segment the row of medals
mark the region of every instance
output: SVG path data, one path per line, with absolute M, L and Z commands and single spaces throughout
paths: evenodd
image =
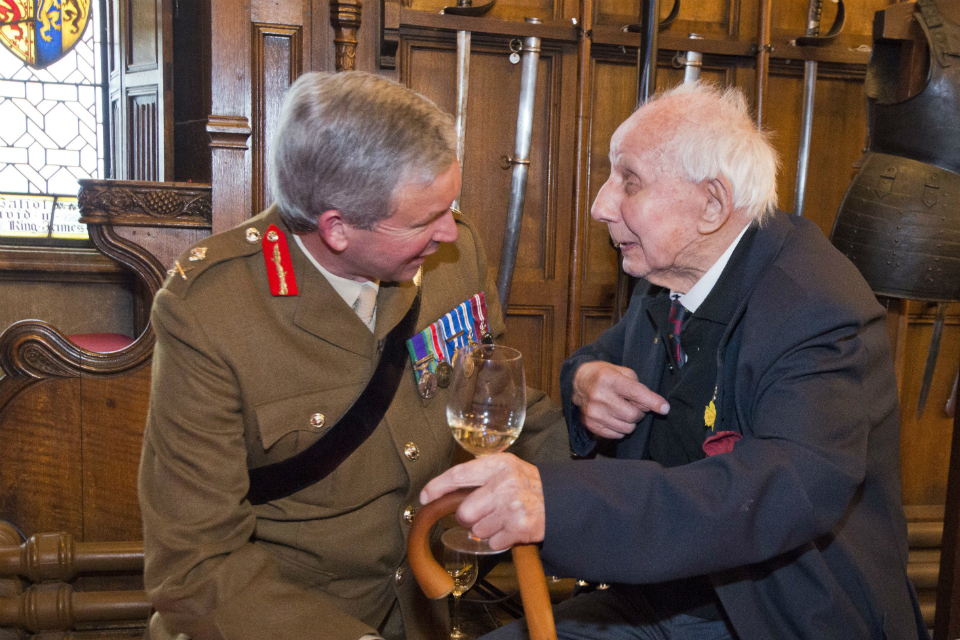
M 441 361 L 437 366 L 435 372 L 431 372 L 428 367 L 429 363 L 434 357 L 431 353 L 415 365 L 422 371 L 417 386 L 419 395 L 424 399 L 430 399 L 435 396 L 439 388 L 447 388 L 451 382 L 453 370 L 453 366 L 446 361 Z M 463 361 L 464 376 L 468 378 L 473 374 L 475 365 L 472 359 L 468 358 Z M 483 336 L 482 344 L 493 344 L 492 336 L 488 333 Z M 475 342 L 471 340 L 468 346 L 477 346 Z M 463 352 L 459 350 L 455 352 L 455 357 Z

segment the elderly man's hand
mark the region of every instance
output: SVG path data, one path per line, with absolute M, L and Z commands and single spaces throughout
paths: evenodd
M 455 466 L 428 483 L 420 494 L 421 503 L 426 504 L 447 493 L 464 487 L 479 487 L 463 501 L 457 511 L 457 519 L 461 525 L 472 530 L 474 535 L 488 539 L 493 550 L 503 550 L 518 544 L 535 543 L 543 540 L 545 531 L 544 500 L 539 472 L 536 467 L 508 453 L 498 453 Z
M 639 382 L 634 370 L 602 361 L 590 361 L 579 366 L 574 376 L 572 402 L 579 407 L 581 423 L 592 433 L 603 438 L 620 439 L 633 432 L 638 421 L 651 411 L 665 415 L 670 409 L 665 399 Z

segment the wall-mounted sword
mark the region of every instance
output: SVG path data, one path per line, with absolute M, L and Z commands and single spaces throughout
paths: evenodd
M 806 60 L 804 70 L 804 83 L 803 106 L 797 167 L 793 213 L 799 216 L 803 215 L 804 200 L 811 142 L 811 137 L 818 62 L 814 60 Z M 845 19 L 845 12 L 842 0 L 838 0 L 838 9 L 834 24 L 826 35 L 820 37 L 820 26 L 823 0 L 809 0 L 806 35 L 795 40 L 792 44 L 800 46 L 821 45 L 833 40 L 841 32 Z
M 643 0 L 641 7 L 640 22 L 624 26 L 623 31 L 641 34 L 641 41 L 638 51 L 638 73 L 637 108 L 656 92 L 656 80 L 659 31 L 666 30 L 675 20 L 680 10 L 680 0 L 675 0 L 670 12 L 666 18 L 659 20 L 659 13 L 660 9 L 659 0 Z
M 507 307 L 519 243 L 527 179 L 528 174 L 539 57 L 541 40 L 537 37 L 531 36 L 524 38 L 521 50 L 522 59 L 521 82 L 514 157 L 502 156 L 501 165 L 504 169 L 512 167 L 511 189 L 497 280 L 497 287 L 501 308 L 505 311 Z M 540 19 L 527 17 L 526 22 L 539 25 Z
M 461 179 L 463 175 L 464 161 L 465 126 L 467 110 L 469 72 L 469 65 L 471 45 L 471 31 L 462 30 L 457 32 L 457 94 L 456 109 L 457 157 L 460 165 Z M 493 6 L 496 0 L 492 0 L 486 4 L 473 7 L 472 0 L 458 0 L 457 6 L 446 7 L 442 12 L 447 15 L 459 15 L 480 16 L 486 14 Z M 455 206 L 459 203 L 459 195 Z

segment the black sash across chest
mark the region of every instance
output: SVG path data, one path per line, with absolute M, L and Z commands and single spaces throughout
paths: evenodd
M 306 449 L 284 460 L 249 470 L 250 487 L 247 498 L 254 505 L 286 497 L 320 481 L 331 473 L 370 436 L 379 424 L 392 402 L 401 382 L 408 358 L 406 340 L 413 335 L 419 316 L 421 294 L 419 289 L 416 298 L 405 316 L 386 336 L 380 359 L 375 370 L 365 387 L 347 410 L 325 435 Z

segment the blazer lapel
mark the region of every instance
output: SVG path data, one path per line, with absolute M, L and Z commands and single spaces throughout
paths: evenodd
M 401 283 L 381 283 L 377 300 L 376 324 L 374 332 L 374 337 L 378 343 L 401 321 L 410 308 L 416 296 L 418 286 L 412 282 L 405 282 Z M 419 320 L 415 325 L 420 329 Z M 408 339 L 410 335 L 403 338 Z
M 638 381 L 654 391 L 659 392 L 664 365 L 667 355 L 666 347 L 654 317 L 665 317 L 669 306 L 669 299 L 662 288 L 650 285 L 639 300 L 635 292 L 633 302 L 639 302 L 640 306 L 637 315 L 633 316 L 624 341 L 624 351 L 623 366 L 633 369 L 637 373 Z M 620 458 L 642 459 L 644 455 L 654 414 L 651 412 L 638 422 L 633 433 L 616 443 L 616 455 Z M 625 321 L 631 318 L 629 311 Z

